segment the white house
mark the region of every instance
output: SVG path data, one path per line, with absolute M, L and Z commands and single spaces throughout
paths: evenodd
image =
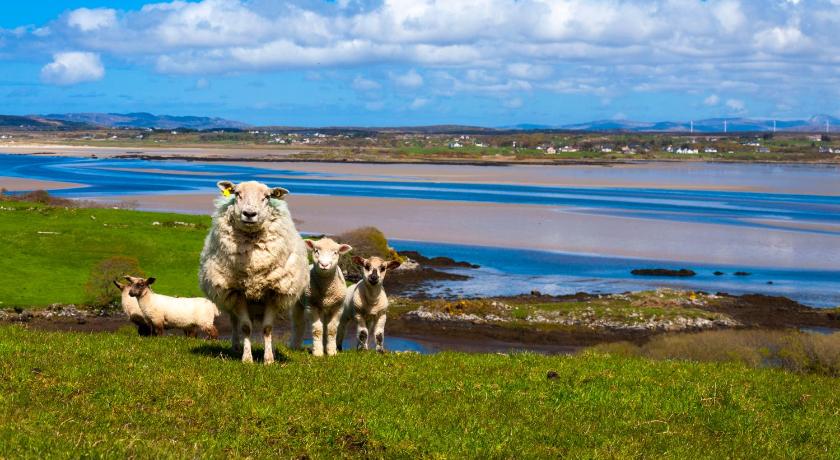
M 718 151 L 716 148 L 712 147 L 705 147 L 704 149 L 704 153 L 718 153 Z
M 545 151 L 546 154 L 555 154 L 557 153 L 557 149 L 555 147 L 551 146 L 549 146 Z
M 457 141 L 454 141 L 449 143 L 449 148 L 459 148 L 463 147 L 463 145 Z

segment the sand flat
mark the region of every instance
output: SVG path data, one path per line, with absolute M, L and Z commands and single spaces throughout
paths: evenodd
M 80 184 L 65 182 L 31 179 L 12 177 L 0 176 L 0 188 L 4 188 L 10 191 L 43 190 L 54 190 L 84 187 L 86 186 L 84 184 Z
M 728 225 L 673 222 L 617 216 L 583 214 L 563 207 L 406 199 L 386 199 L 363 197 L 333 197 L 310 195 L 289 195 L 288 202 L 301 231 L 317 233 L 337 233 L 357 227 L 372 225 L 382 229 L 388 237 L 397 239 L 568 252 L 572 253 L 694 262 L 765 267 L 835 270 L 840 264 L 840 251 L 828 254 L 825 248 L 840 248 L 840 237 L 760 228 L 734 227 Z M 139 195 L 102 198 L 112 201 L 135 200 L 143 209 L 211 214 L 214 194 L 167 194 L 163 195 Z

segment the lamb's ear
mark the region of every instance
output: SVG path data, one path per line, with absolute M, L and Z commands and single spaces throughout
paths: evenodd
M 386 264 L 386 266 L 388 270 L 392 270 L 398 268 L 401 264 L 401 262 L 397 260 L 392 260 Z
M 314 250 L 314 245 L 313 241 L 309 239 L 305 239 L 304 241 L 306 245 L 310 250 Z
M 349 245 L 345 244 L 341 244 L 339 247 L 339 251 L 338 249 L 339 254 L 343 254 L 348 252 L 352 250 L 352 247 Z
M 124 288 L 124 286 L 120 284 L 117 280 L 113 280 L 113 284 L 116 286 L 118 290 L 122 291 Z
M 359 256 L 353 256 L 352 260 L 355 264 L 360 265 L 364 265 L 365 263 L 365 259 Z
M 146 280 L 146 285 L 149 286 L 153 284 L 156 280 L 156 278 L 152 277 L 151 277 Z
M 133 277 L 126 275 L 122 277 L 129 282 L 133 284 L 134 280 Z
M 290 192 L 286 189 L 281 187 L 275 187 L 271 189 L 271 197 L 277 199 L 282 199 Z
M 228 195 L 234 191 L 235 185 L 230 181 L 219 181 L 218 183 L 217 181 L 217 186 L 221 192 L 227 196 Z

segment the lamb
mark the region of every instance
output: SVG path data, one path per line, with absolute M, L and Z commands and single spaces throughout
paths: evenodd
M 124 276 L 131 283 L 129 287 L 129 295 L 137 300 L 140 309 L 156 335 L 162 335 L 165 329 L 182 329 L 186 335 L 194 337 L 198 329 L 207 334 L 210 339 L 215 339 L 219 336 L 214 323 L 216 317 L 219 316 L 219 311 L 214 303 L 204 298 L 178 298 L 154 293 L 150 287 L 155 281 L 154 277 L 147 278 Z
M 252 319 L 261 320 L 264 344 L 264 364 L 271 364 L 274 360 L 272 334 L 275 315 L 297 304 L 309 283 L 307 249 L 295 226 L 283 197 L 289 192 L 279 186 L 272 189 L 261 183 L 252 181 L 235 184 L 226 180 L 216 183 L 224 197 L 218 200 L 211 228 L 206 238 L 200 260 L 199 283 L 206 296 L 230 314 L 232 326 L 232 345 L 235 352 L 242 352 L 242 362 L 253 362 L 251 347 Z M 302 348 L 304 326 L 302 309 L 293 309 L 291 348 Z
M 305 298 L 310 310 L 313 342 L 313 356 L 323 356 L 325 347 L 328 357 L 336 354 L 336 338 L 343 305 L 347 289 L 345 280 L 341 269 L 338 265 L 341 254 L 347 253 L 353 248 L 346 244 L 340 244 L 329 238 L 323 238 L 317 241 L 305 240 L 307 247 L 312 251 L 313 263 L 310 269 L 310 284 L 306 292 Z M 326 338 L 322 335 L 325 323 L 327 328 Z
M 151 335 L 152 331 L 143 314 L 139 307 L 137 299 L 130 296 L 129 292 L 131 284 L 126 284 L 124 285 L 118 282 L 118 280 L 114 280 L 113 283 L 121 291 L 121 305 L 128 318 L 137 328 L 138 334 L 142 336 L 147 336 Z
M 368 259 L 355 256 L 352 261 L 363 268 L 363 279 L 348 289 L 343 305 L 343 311 L 339 327 L 337 341 L 340 351 L 347 325 L 351 318 L 356 320 L 358 341 L 357 350 L 368 350 L 369 330 L 373 329 L 375 338 L 377 352 L 384 353 L 384 329 L 388 304 L 388 300 L 382 285 L 387 271 L 395 269 L 401 265 L 400 261 L 387 261 L 375 256 Z

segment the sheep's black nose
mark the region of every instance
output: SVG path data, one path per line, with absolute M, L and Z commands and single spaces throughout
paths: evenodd
M 243 216 L 247 218 L 252 218 L 256 217 L 257 213 L 256 211 L 242 211 Z

